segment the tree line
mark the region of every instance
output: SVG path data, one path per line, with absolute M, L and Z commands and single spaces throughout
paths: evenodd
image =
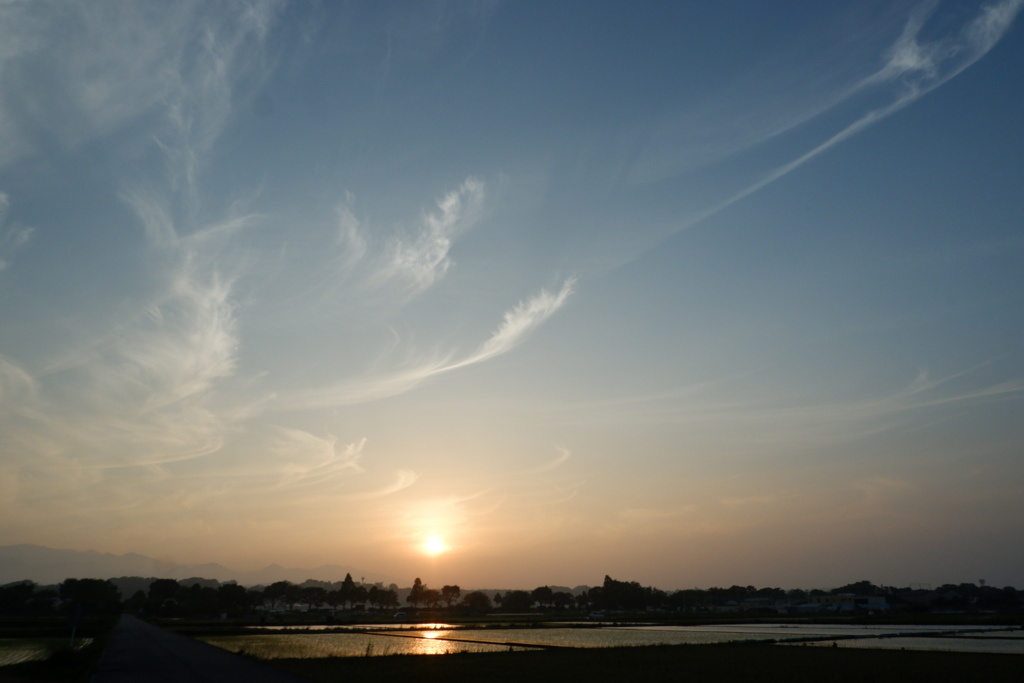
M 632 581 L 618 581 L 606 575 L 602 585 L 570 591 L 541 586 L 534 589 L 497 592 L 473 591 L 463 594 L 458 585 L 445 585 L 438 589 L 430 588 L 417 577 L 405 599 L 409 609 L 443 610 L 453 614 L 480 615 L 495 611 L 504 613 L 553 612 L 592 612 L 690 611 L 713 610 L 729 605 L 751 609 L 770 609 L 772 605 L 805 603 L 820 596 L 837 595 L 885 596 L 890 606 L 918 612 L 926 609 L 1019 611 L 1024 594 L 1012 587 L 999 588 L 972 584 L 946 584 L 935 589 L 885 587 L 861 581 L 827 591 L 733 586 L 728 588 L 688 589 L 670 593 Z M 54 587 L 41 587 L 27 580 L 0 587 L 0 616 L 37 616 L 64 613 L 75 615 L 112 615 L 124 610 L 158 617 L 239 617 L 299 610 L 334 615 L 340 611 L 403 610 L 397 585 L 356 583 L 349 573 L 342 582 L 305 581 L 302 585 L 282 580 L 266 586 L 245 587 L 237 584 L 198 579 L 182 582 L 171 579 L 153 579 L 146 590 L 138 589 L 125 600 L 113 580 L 69 579 Z

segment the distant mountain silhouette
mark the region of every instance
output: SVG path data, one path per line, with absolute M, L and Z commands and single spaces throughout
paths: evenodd
M 36 545 L 21 544 L 0 547 L 0 585 L 26 579 L 43 585 L 57 583 L 67 578 L 108 578 L 132 576 L 184 579 L 197 577 L 227 581 L 234 580 L 243 585 L 267 584 L 282 580 L 298 583 L 310 579 L 325 581 L 341 581 L 349 572 L 358 582 L 362 576 L 370 583 L 380 581 L 390 583 L 392 579 L 379 573 L 367 571 L 350 566 L 324 565 L 313 569 L 287 568 L 274 564 L 259 570 L 247 571 L 232 570 L 216 563 L 194 564 L 181 564 L 166 562 L 135 553 L 120 555 L 105 553 L 50 548 Z

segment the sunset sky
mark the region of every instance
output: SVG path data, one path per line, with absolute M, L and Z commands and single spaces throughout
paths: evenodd
M 1024 40 L 1019 1 L 418 2 L 61 2 L 0 1 L 0 545 L 26 543 L 234 567 L 348 565 L 411 582 L 482 587 L 599 584 L 605 575 L 668 589 L 720 585 L 831 587 L 862 579 L 884 584 L 976 582 L 1024 587 Z

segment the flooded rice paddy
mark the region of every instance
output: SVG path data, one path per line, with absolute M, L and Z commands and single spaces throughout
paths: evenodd
M 303 627 L 301 631 L 270 627 L 254 635 L 205 637 L 204 641 L 231 651 L 242 652 L 260 658 L 316 658 L 342 656 L 377 656 L 397 654 L 449 654 L 463 652 L 486 652 L 548 648 L 592 648 L 653 645 L 708 644 L 732 642 L 771 641 L 787 645 L 832 646 L 854 648 L 933 650 L 1024 654 L 1024 630 L 1001 627 L 926 626 L 884 626 L 757 624 L 705 626 L 609 625 L 584 627 L 552 624 L 541 628 L 477 628 L 431 623 L 398 627 L 391 625 L 358 625 L 345 632 L 315 632 L 338 627 Z
M 358 633 L 300 633 L 230 636 L 212 636 L 199 638 L 208 643 L 236 653 L 241 653 L 263 659 L 292 658 L 315 658 L 361 656 L 383 656 L 400 654 L 423 655 L 452 654 L 462 652 L 500 652 L 512 650 L 533 649 L 490 643 L 456 641 L 440 637 L 441 632 L 428 632 L 421 636 L 390 637 L 386 635 Z

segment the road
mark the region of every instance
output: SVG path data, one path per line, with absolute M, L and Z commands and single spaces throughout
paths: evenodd
M 129 615 L 123 615 L 111 635 L 91 683 L 236 683 L 309 683 L 309 681 L 258 662 L 154 626 Z

